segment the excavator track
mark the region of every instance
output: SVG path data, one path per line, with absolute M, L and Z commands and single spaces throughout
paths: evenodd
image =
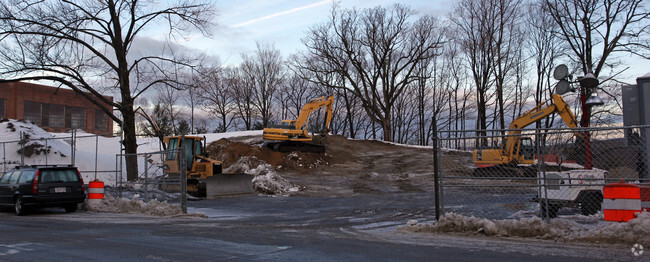
M 291 152 L 296 151 L 300 152 L 317 153 L 325 153 L 327 148 L 323 145 L 319 145 L 310 143 L 300 142 L 286 141 L 284 142 L 270 142 L 266 143 L 266 146 L 274 151 L 279 152 Z
M 536 177 L 537 173 L 537 168 L 534 166 L 527 166 L 497 165 L 492 166 L 475 168 L 472 175 L 476 177 Z

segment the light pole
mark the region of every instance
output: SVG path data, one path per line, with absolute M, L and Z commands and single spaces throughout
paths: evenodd
M 584 76 L 579 78 L 578 79 L 581 87 L 580 92 L 580 98 L 582 110 L 582 114 L 580 123 L 582 128 L 588 128 L 590 124 L 591 106 L 597 106 L 605 104 L 596 92 L 599 81 L 594 74 L 590 72 Z M 590 145 L 590 134 L 588 130 L 584 130 L 585 156 L 585 169 L 592 169 L 593 166 L 592 161 L 592 155 Z M 588 99 L 587 97 L 588 93 L 590 95 Z
M 582 77 L 578 77 L 578 82 L 580 85 L 580 98 L 582 113 L 580 124 L 581 128 L 588 128 L 590 124 L 591 107 L 596 106 L 603 105 L 604 103 L 597 93 L 597 88 L 599 84 L 599 81 L 594 74 L 591 72 Z M 568 72 L 568 66 L 561 64 L 554 71 L 554 78 L 559 81 L 556 87 L 556 93 L 561 95 L 567 92 L 576 90 L 571 88 L 571 83 L 576 83 L 568 81 L 573 77 Z M 590 134 L 588 130 L 584 130 L 585 162 L 585 169 L 592 169 L 593 166 L 592 161 L 592 155 L 590 145 Z

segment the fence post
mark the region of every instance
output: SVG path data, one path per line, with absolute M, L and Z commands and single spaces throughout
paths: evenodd
M 115 185 L 118 190 L 118 197 L 122 197 L 122 170 L 122 155 L 121 153 L 116 155 L 116 162 L 115 160 L 116 166 L 116 171 L 115 175 L 116 177 L 115 181 Z
M 440 173 L 438 162 L 439 162 L 438 155 L 439 148 L 438 147 L 438 139 L 437 124 L 435 118 L 433 118 L 433 160 L 434 176 L 435 198 L 434 196 L 435 202 L 435 212 L 436 220 L 438 221 L 440 217 L 441 209 L 440 200 L 441 192 L 439 182 L 439 171 Z
M 6 166 L 7 165 L 6 158 L 6 151 L 5 144 L 7 143 L 2 143 L 3 147 L 3 173 L 7 172 L 6 171 Z
M 98 135 L 96 135 L 96 140 L 95 157 L 95 167 L 94 171 L 95 175 L 94 179 L 96 180 L 97 178 L 98 156 Z
M 538 187 L 538 195 L 541 197 L 538 201 L 540 207 L 540 211 L 542 217 L 548 220 L 551 219 L 550 210 L 551 210 L 548 199 L 548 181 L 546 176 L 545 159 L 545 154 L 546 134 L 541 134 L 539 127 L 536 130 L 536 152 L 538 160 L 537 171 L 536 177 L 538 177 L 537 181 Z M 540 178 L 539 174 L 543 174 Z M 541 212 L 545 210 L 547 212 Z
M 24 143 L 25 145 L 24 136 L 24 132 L 22 131 L 20 131 L 20 140 L 19 144 L 21 145 L 21 166 L 24 166 L 24 156 L 25 152 Z
M 179 166 L 180 172 L 179 177 L 181 184 L 181 204 L 182 212 L 187 215 L 187 187 L 186 164 L 186 160 L 184 159 L 185 153 L 185 151 L 184 153 L 185 148 L 181 146 L 179 149 L 179 153 L 178 157 L 179 161 Z
M 144 188 L 145 196 L 144 200 L 147 201 L 149 200 L 149 196 L 148 179 L 148 154 L 145 153 L 143 156 L 145 158 L 143 159 L 144 165 Z
M 71 132 L 71 165 L 75 166 L 75 144 L 76 140 L 75 133 L 75 129 L 72 129 Z

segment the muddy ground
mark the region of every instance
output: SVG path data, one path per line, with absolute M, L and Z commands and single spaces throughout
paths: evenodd
M 342 136 L 332 135 L 327 138 L 327 148 L 326 153 L 315 153 L 293 152 L 287 153 L 275 152 L 264 146 L 261 136 L 242 137 L 229 140 L 223 139 L 208 145 L 208 152 L 211 156 L 224 162 L 226 168 L 243 156 L 254 156 L 272 165 L 280 176 L 304 188 L 292 195 L 313 196 L 342 196 L 355 194 L 433 191 L 433 152 L 431 148 L 402 146 L 374 140 L 351 140 Z M 467 161 L 471 161 L 470 154 L 461 152 L 451 153 L 455 157 L 445 157 L 442 167 L 463 173 L 471 172 L 466 166 Z

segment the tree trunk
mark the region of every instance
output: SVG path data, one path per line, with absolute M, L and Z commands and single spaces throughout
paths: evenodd
M 131 106 L 124 106 L 121 110 L 123 117 L 123 122 L 124 140 L 123 142 L 125 150 L 126 157 L 125 157 L 127 173 L 127 181 L 133 181 L 137 180 L 138 176 L 138 166 L 136 152 L 137 154 L 137 145 L 135 123 L 135 115 Z

